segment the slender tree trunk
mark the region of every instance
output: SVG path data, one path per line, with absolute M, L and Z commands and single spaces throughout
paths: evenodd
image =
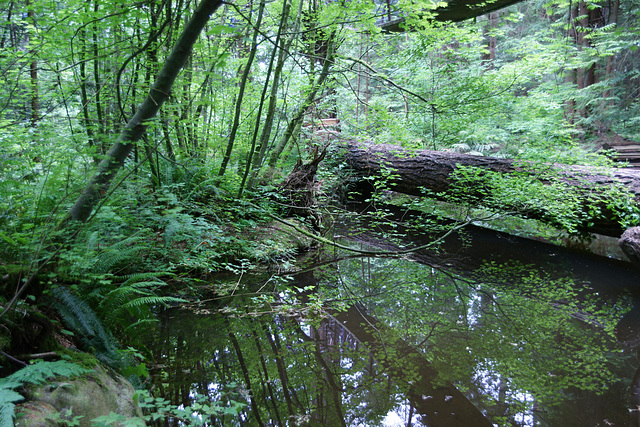
M 269 376 L 267 365 L 265 359 L 265 350 L 262 346 L 258 334 L 253 328 L 251 331 L 260 359 L 260 362 L 264 375 L 265 382 L 267 387 L 271 402 L 274 408 L 274 414 L 277 421 L 277 425 L 283 426 L 286 425 L 282 420 L 278 407 L 278 400 L 275 392 L 272 386 L 272 382 Z
M 222 0 L 202 0 L 190 20 L 186 25 L 180 37 L 159 73 L 148 95 L 141 105 L 136 113 L 127 124 L 120 135 L 117 142 L 113 145 L 99 165 L 97 171 L 71 209 L 69 214 L 70 218 L 81 221 L 86 221 L 101 198 L 105 196 L 113 178 L 117 172 L 123 165 L 135 144 L 141 137 L 145 130 L 147 122 L 152 119 L 169 96 L 173 83 L 189 57 L 193 46 L 210 17 L 218 8 L 222 4 Z
M 615 68 L 615 54 L 608 56 L 606 64 L 604 80 L 607 82 L 607 87 L 603 93 L 603 97 L 605 100 L 605 104 L 610 107 L 614 106 L 613 91 L 612 89 L 613 83 L 610 82 L 614 74 Z M 609 13 L 609 17 L 608 24 L 613 24 L 617 29 L 618 23 L 619 0 L 614 0 L 611 6 Z
M 39 94 L 38 71 L 38 63 L 35 57 L 35 52 L 31 52 L 34 54 L 34 58 L 30 64 L 31 93 L 31 126 L 35 126 L 40 119 L 39 111 L 40 107 Z
M 271 347 L 274 356 L 279 377 L 288 411 L 292 426 L 295 427 L 296 425 L 294 416 L 295 412 L 292 398 L 289 391 L 289 382 L 287 373 L 280 348 L 276 341 L 274 341 L 271 330 L 263 323 L 263 331 Z M 276 334 L 278 333 L 277 329 L 275 333 Z
M 497 41 L 494 33 L 492 32 L 497 28 L 498 20 L 498 12 L 492 12 L 487 15 L 487 22 L 483 28 L 483 33 L 485 41 L 486 52 L 482 54 L 482 62 L 486 70 L 493 70 L 495 66 L 496 52 L 496 45 Z
M 93 55 L 93 70 L 95 86 L 95 102 L 97 118 L 97 133 L 103 136 L 106 132 L 101 94 L 102 86 L 100 71 L 99 50 L 97 21 L 93 27 L 92 43 Z M 94 13 L 99 12 L 99 4 L 98 0 L 95 0 L 94 7 Z M 106 147 L 101 147 L 101 154 L 104 152 Z
M 577 4 L 573 4 L 569 10 L 569 23 L 567 33 L 567 37 L 573 40 L 576 45 L 577 43 L 577 38 L 576 21 L 578 14 L 578 8 Z M 565 110 L 564 115 L 566 120 L 572 125 L 575 121 L 575 109 L 576 105 L 575 99 L 571 98 L 565 101 Z M 577 74 L 575 69 L 571 68 L 565 68 L 564 72 L 565 72 L 564 82 L 568 85 L 577 85 Z
M 155 41 L 159 35 L 156 31 L 159 27 L 158 22 L 158 16 L 160 12 L 156 8 L 152 3 L 150 8 L 151 30 L 147 40 L 143 41 L 138 30 L 139 41 L 140 45 L 147 46 L 147 51 L 148 65 L 144 76 L 146 85 L 151 87 L 152 79 L 152 73 L 156 73 L 159 67 L 158 54 L 158 45 Z M 157 147 L 153 146 L 145 132 L 142 137 L 146 160 L 149 165 L 151 173 L 151 181 L 153 188 L 157 188 L 163 183 L 160 175 L 159 166 L 154 160 L 154 152 L 157 156 Z M 136 100 L 135 91 L 138 74 L 135 72 L 132 93 L 132 99 Z M 139 161 L 136 157 L 136 163 Z M 132 110 L 135 111 L 135 106 Z M 162 123 L 162 116 L 160 119 Z
M 261 0 L 257 18 L 253 34 L 252 43 L 248 58 L 243 72 L 240 84 L 238 96 L 236 102 L 235 114 L 226 149 L 218 175 L 219 176 L 223 176 L 230 160 L 237 132 L 240 122 L 242 110 L 242 103 L 247 82 L 251 71 L 251 67 L 257 51 L 257 39 L 265 6 L 265 0 Z
M 297 112 L 289 122 L 283 136 L 277 145 L 272 151 L 268 162 L 269 170 L 266 175 L 271 175 L 274 168 L 282 153 L 288 144 L 294 137 L 296 129 L 299 129 L 305 114 L 310 107 L 314 104 L 317 92 L 322 86 L 328 77 L 330 69 L 335 57 L 335 49 L 334 34 L 329 38 L 327 55 L 324 61 L 322 70 L 316 81 L 312 85 L 304 101 L 300 106 Z
M 171 139 L 171 135 L 169 127 L 169 121 L 165 114 L 161 113 L 160 121 L 161 121 L 163 133 L 165 144 L 165 149 L 167 154 L 167 158 L 171 161 L 174 162 L 176 158 Z
M 337 380 L 339 380 L 339 376 L 335 374 L 325 359 L 322 353 L 320 344 L 323 340 L 318 330 L 312 326 L 311 329 L 314 340 L 314 354 L 319 366 L 322 368 L 325 374 L 325 378 L 329 388 L 335 411 L 335 417 L 332 421 L 332 424 L 346 427 L 346 425 L 342 408 L 342 400 L 341 395 L 342 389 Z M 327 418 L 329 415 L 327 412 Z
M 250 151 L 247 156 L 241 183 L 240 186 L 237 197 L 241 197 L 250 171 L 255 151 L 262 118 L 262 112 L 264 107 L 267 91 L 270 84 L 272 72 L 281 35 L 282 26 L 282 22 L 287 19 L 287 14 L 283 13 L 281 17 L 281 21 L 274 48 L 271 53 L 269 63 L 260 97 L 259 105 L 254 124 L 254 131 L 252 135 Z M 274 78 L 271 87 L 278 87 L 278 81 Z M 284 0 L 284 10 L 287 10 L 288 1 Z
M 30 76 L 31 115 L 30 122 L 31 126 L 35 127 L 40 118 L 39 113 L 40 106 L 39 95 L 38 70 L 38 63 L 36 57 L 36 51 L 30 48 L 29 52 L 31 59 L 29 66 Z M 29 24 L 35 25 L 35 13 L 31 7 L 31 2 L 27 0 L 27 6 L 28 10 L 27 15 Z M 27 44 L 30 45 L 33 41 L 31 38 L 31 32 L 30 29 L 27 33 Z
M 277 97 L 277 93 L 280 86 L 280 79 L 285 61 L 285 54 L 289 49 L 294 37 L 293 35 L 298 31 L 296 27 L 284 47 L 280 45 L 283 34 L 287 27 L 287 22 L 291 4 L 289 1 L 285 0 L 283 6 L 280 24 L 278 30 L 267 76 L 271 75 L 272 68 L 275 61 L 276 63 L 273 73 L 273 79 L 266 79 L 271 81 L 271 88 L 267 110 L 259 141 L 256 149 L 256 140 L 259 128 L 259 121 L 256 122 L 256 127 L 252 143 L 251 151 L 248 157 L 244 175 L 239 194 L 240 197 L 246 181 L 250 173 L 252 173 L 247 186 L 250 189 L 262 164 L 270 138 L 273 126 L 276 109 Z M 266 94 L 267 86 L 266 81 L 261 98 L 260 110 L 257 117 L 260 118 L 264 99 Z M 276 55 L 277 50 L 277 62 L 275 59 Z M 300 2 L 301 9 L 303 2 Z
M 86 56 L 86 29 L 80 33 L 80 40 L 81 44 L 79 58 L 79 67 L 80 89 L 82 108 L 82 114 L 84 125 L 88 140 L 89 147 L 93 147 L 96 145 L 96 141 L 94 127 L 91 121 L 89 107 L 89 98 L 87 89 Z M 96 165 L 100 162 L 100 153 L 93 153 L 93 159 Z

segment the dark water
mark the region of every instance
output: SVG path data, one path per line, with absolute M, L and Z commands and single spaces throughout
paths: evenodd
M 316 253 L 316 266 L 291 277 L 272 273 L 259 277 L 231 277 L 213 282 L 211 300 L 165 311 L 148 341 L 156 359 L 153 373 L 154 393 L 186 406 L 201 394 L 227 408 L 238 402 L 245 404 L 238 413 L 222 414 L 204 418 L 208 425 L 441 426 L 629 426 L 628 391 L 638 363 L 635 356 L 640 318 L 633 310 L 640 276 L 626 264 L 595 256 L 585 256 L 558 248 L 484 230 L 467 229 L 462 235 L 451 234 L 439 248 L 397 258 L 358 257 L 326 262 L 347 253 Z M 352 246 L 392 250 L 435 240 L 414 231 L 383 226 L 363 234 L 360 227 L 352 225 L 336 232 L 353 235 L 346 241 Z M 618 333 L 627 344 L 619 343 L 615 331 L 622 318 Z

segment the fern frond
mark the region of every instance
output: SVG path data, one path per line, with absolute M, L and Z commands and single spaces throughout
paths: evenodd
M 15 406 L 14 402 L 18 401 L 24 398 L 19 394 L 10 390 L 0 390 L 0 427 L 14 427 Z M 9 392 L 10 392 L 19 396 L 19 399 L 11 401 L 5 400 L 5 396 L 3 396 Z
M 154 323 L 158 323 L 160 319 L 155 318 L 152 318 L 148 319 L 143 319 L 139 320 L 132 324 L 131 324 L 124 329 L 125 333 L 132 329 L 134 329 L 139 326 L 141 325 Z
M 102 306 L 116 306 L 121 304 L 125 301 L 136 295 L 144 294 L 148 295 L 152 294 L 151 290 L 143 288 L 145 287 L 137 288 L 132 285 L 128 286 L 121 286 L 109 292 L 105 297 L 105 304 Z
M 8 425 L 13 426 L 14 404 L 24 399 L 24 397 L 19 393 L 12 389 L 22 385 L 21 383 L 13 382 L 6 379 L 0 379 L 0 426 L 5 425 L 7 419 L 12 423 Z
M 5 388 L 5 384 L 0 384 L 0 407 L 4 407 L 5 405 L 14 403 L 23 400 L 23 396 L 19 393 L 13 390 L 13 388 L 23 385 L 19 383 L 15 383 L 10 387 Z
M 144 296 L 146 297 L 141 297 L 128 302 L 123 305 L 123 308 L 133 308 L 145 305 L 147 306 L 162 305 L 166 306 L 172 303 L 185 303 L 186 300 L 179 298 L 174 297 L 158 296 Z
M 164 285 L 166 285 L 166 282 L 159 278 L 162 277 L 168 276 L 172 277 L 176 274 L 170 272 L 164 271 L 160 271 L 158 272 L 151 272 L 137 273 L 129 275 L 119 276 L 120 279 L 126 279 L 121 285 L 129 285 L 127 284 L 143 281 L 147 281 L 150 279 L 155 279 L 151 281 Z
M 52 292 L 54 297 L 57 301 L 56 307 L 65 322 L 70 328 L 79 332 L 84 335 L 91 336 L 97 336 L 102 326 L 100 322 L 86 302 L 74 296 L 64 287 L 55 287 Z
M 79 270 L 76 274 L 80 275 L 89 274 L 95 277 L 111 272 L 117 264 L 127 263 L 131 263 L 138 259 L 140 253 L 148 249 L 148 242 L 144 237 L 137 233 L 98 252 L 92 252 L 92 258 L 87 260 L 79 265 Z
M 7 377 L 6 380 L 12 382 L 36 384 L 44 384 L 50 378 L 59 376 L 70 377 L 74 377 L 91 372 L 91 370 L 71 362 L 63 360 L 53 362 L 41 361 L 25 367 Z
M 58 287 L 53 289 L 53 294 L 57 301 L 56 308 L 62 317 L 64 322 L 73 330 L 79 334 L 85 346 L 92 347 L 96 350 L 96 356 L 99 359 L 112 366 L 122 358 L 119 356 L 115 340 L 109 332 L 103 327 L 102 323 L 93 310 L 89 307 L 87 303 L 71 294 L 66 288 Z
M 0 379 L 0 427 L 13 427 L 15 414 L 15 403 L 23 400 L 25 398 L 13 389 L 28 383 L 33 384 L 43 384 L 50 378 L 59 376 L 70 377 L 75 377 L 92 371 L 91 370 L 65 360 L 51 362 L 41 361 L 27 366 L 5 378 Z
M 139 282 L 136 282 L 129 285 L 132 288 L 137 290 L 137 291 L 145 293 L 152 292 L 155 288 L 166 285 L 166 283 L 162 281 L 143 281 Z

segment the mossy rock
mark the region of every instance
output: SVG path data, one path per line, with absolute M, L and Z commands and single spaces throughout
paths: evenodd
M 62 379 L 58 381 L 52 381 L 43 386 L 30 387 L 25 395 L 27 402 L 16 406 L 16 413 L 20 414 L 16 420 L 16 427 L 46 427 L 58 424 L 50 420 L 60 419 L 71 420 L 75 417 L 82 416 L 78 425 L 82 427 L 91 427 L 91 420 L 104 415 L 108 415 L 112 412 L 126 417 L 135 417 L 142 416 L 141 410 L 134 399 L 135 389 L 125 378 L 117 374 L 107 372 L 102 367 L 96 367 L 93 373 L 73 379 Z

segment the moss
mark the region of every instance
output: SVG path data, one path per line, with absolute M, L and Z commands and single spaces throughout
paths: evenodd
M 65 348 L 61 348 L 58 352 L 61 356 L 66 359 L 83 367 L 90 369 L 94 369 L 101 364 L 98 359 L 92 354 L 71 349 Z

